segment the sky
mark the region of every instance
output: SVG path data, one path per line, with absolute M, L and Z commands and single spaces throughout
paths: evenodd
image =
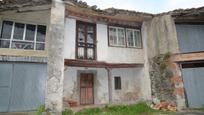
M 138 11 L 143 12 L 151 13 L 156 14 L 158 13 L 170 11 L 175 9 L 184 8 L 194 8 L 204 6 L 204 0 L 81 0 L 88 3 L 88 5 L 93 6 L 91 5 L 96 5 L 99 7 L 97 8 L 104 9 L 114 7 L 114 8 L 125 9 Z

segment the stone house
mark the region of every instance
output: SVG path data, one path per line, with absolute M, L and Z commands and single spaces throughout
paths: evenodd
M 204 29 L 203 23 L 204 19 L 204 8 L 177 10 L 165 13 L 157 14 L 151 14 L 111 8 L 104 10 L 97 9 L 95 6 L 89 6 L 84 2 L 73 0 L 30 0 L 4 0 L 0 2 L 0 30 L 1 34 L 0 41 L 0 112 L 8 112 L 36 110 L 38 106 L 43 105 L 48 109 L 54 112 L 60 112 L 65 107 L 70 107 L 70 103 L 74 103 L 78 106 L 122 103 L 123 104 L 133 103 L 150 100 L 155 96 L 164 100 L 168 100 L 172 97 L 172 102 L 176 104 L 180 110 L 187 107 L 194 108 L 201 107 L 204 103 L 204 94 L 202 81 L 204 81 L 203 65 L 204 55 L 203 51 L 204 47 L 204 41 L 203 37 Z M 151 60 L 155 57 L 169 52 L 171 53 L 167 66 L 170 73 L 169 79 L 173 86 L 170 87 L 174 90 L 161 98 L 164 92 L 158 91 L 154 81 L 154 76 L 151 72 L 155 69 L 152 65 Z M 161 87 L 166 84 L 156 82 L 157 86 Z

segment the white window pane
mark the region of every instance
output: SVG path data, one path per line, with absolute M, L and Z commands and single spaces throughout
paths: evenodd
M 87 43 L 94 43 L 93 38 L 94 40 L 94 34 L 92 33 L 87 33 Z
M 27 24 L 26 27 L 26 33 L 25 40 L 27 40 L 34 41 L 35 33 L 36 26 L 35 25 Z
M 114 28 L 109 28 L 109 41 L 110 45 L 117 45 L 117 36 L 116 29 Z
M 0 48 L 9 48 L 10 44 L 10 40 L 0 40 Z
M 125 33 L 124 29 L 118 29 L 118 45 L 122 46 L 125 45 Z
M 34 43 L 30 42 L 25 42 L 13 41 L 12 44 L 11 48 L 12 47 L 14 49 L 34 49 Z
M 78 42 L 85 42 L 85 37 L 84 32 L 80 32 L 79 30 L 78 35 Z
M 117 45 L 117 37 L 116 36 L 112 36 L 110 35 L 109 39 L 110 45 Z
M 87 26 L 87 33 L 94 33 L 94 27 L 92 26 Z
M 45 43 L 46 26 L 41 25 L 35 26 L 37 25 L 29 24 L 17 23 L 9 21 L 3 21 L 2 31 L 0 41 L 0 48 L 9 48 L 11 47 L 13 49 L 21 49 L 34 50 L 34 44 L 36 50 L 44 50 L 45 48 Z M 36 38 L 37 43 L 34 43 L 35 37 L 35 35 L 37 35 Z M 12 41 L 8 40 L 12 38 L 13 38 Z M 11 36 L 12 32 L 13 30 L 13 36 Z M 37 34 L 36 31 L 36 27 L 37 29 Z M 37 42 L 40 41 L 40 43 Z
M 136 40 L 135 39 L 135 44 L 137 48 L 141 48 L 142 46 L 142 44 L 141 41 L 142 43 L 141 38 L 140 31 L 134 31 Z
M 79 24 L 78 27 L 78 42 L 85 42 L 85 26 L 81 24 Z
M 36 40 L 41 42 L 45 42 L 46 28 L 46 26 L 38 25 L 37 28 L 37 36 Z
M 82 47 L 78 47 L 78 58 L 83 59 L 84 57 L 84 48 Z
M 12 30 L 13 22 L 9 21 L 3 21 L 2 31 L 1 38 L 6 39 L 10 39 L 11 38 L 11 34 Z
M 134 44 L 134 42 L 135 37 L 133 35 L 133 31 L 132 30 L 128 30 L 127 28 L 126 33 L 126 34 L 128 42 L 128 46 L 132 47 L 136 46 Z
M 94 59 L 94 53 L 93 48 L 88 48 L 87 51 L 87 58 L 90 59 Z
M 23 37 L 25 24 L 19 23 L 15 23 L 14 34 L 13 39 L 23 40 Z

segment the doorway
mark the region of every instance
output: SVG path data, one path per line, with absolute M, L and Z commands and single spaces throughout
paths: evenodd
M 83 105 L 87 105 L 94 104 L 94 94 L 93 90 L 94 86 L 94 74 L 92 73 L 81 73 L 80 76 L 80 104 Z

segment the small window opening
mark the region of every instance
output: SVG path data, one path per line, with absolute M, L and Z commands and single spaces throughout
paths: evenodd
M 117 76 L 115 78 L 114 76 L 115 86 L 115 90 L 121 90 L 121 77 Z

